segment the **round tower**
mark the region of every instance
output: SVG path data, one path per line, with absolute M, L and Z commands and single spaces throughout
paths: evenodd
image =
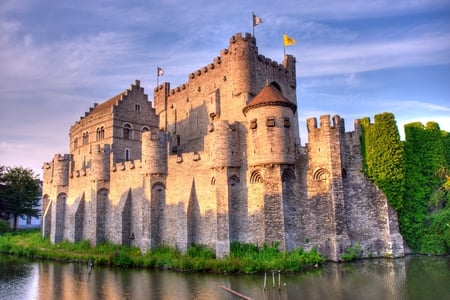
M 237 143 L 238 135 L 236 130 L 235 125 L 230 125 L 227 120 L 216 120 L 211 126 L 212 131 L 211 134 L 211 167 L 224 167 L 239 166 L 240 161 L 239 158 L 238 141 Z
M 143 169 L 145 173 L 150 174 L 167 174 L 167 148 L 165 134 L 158 130 L 154 129 L 154 131 L 146 131 L 142 133 L 142 157 Z
M 69 181 L 69 171 L 70 155 L 68 154 L 61 155 L 57 153 L 54 157 L 53 162 L 53 175 L 52 177 L 54 186 L 67 186 Z
M 93 180 L 101 180 L 106 181 L 110 179 L 110 145 L 105 144 L 103 149 L 99 144 L 93 151 L 92 156 L 91 175 Z
M 296 136 L 295 123 L 298 119 L 295 117 L 296 105 L 283 96 L 279 90 L 273 85 L 266 85 L 258 94 L 243 110 L 244 115 L 246 115 L 248 126 L 247 144 L 249 165 L 278 164 L 294 164 L 296 157 Z
M 256 42 L 255 38 L 250 35 L 252 34 L 246 33 L 243 37 L 241 33 L 238 33 L 230 38 L 229 52 L 230 64 L 230 69 L 233 80 L 233 95 L 239 95 L 253 92 L 254 84 L 255 61 L 257 54 Z

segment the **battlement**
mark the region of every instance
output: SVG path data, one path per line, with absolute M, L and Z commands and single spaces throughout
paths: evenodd
M 184 91 L 197 80 L 209 73 L 216 74 L 214 71 L 218 69 L 225 61 L 231 59 L 232 52 L 230 49 L 237 44 L 243 44 L 238 48 L 245 48 L 252 47 L 254 50 L 254 54 L 258 62 L 265 66 L 269 66 L 280 72 L 288 74 L 290 68 L 295 69 L 295 59 L 292 55 L 287 55 L 283 63 L 279 63 L 263 55 L 259 54 L 256 45 L 256 39 L 249 33 L 241 34 L 243 33 L 237 33 L 230 38 L 230 47 L 220 51 L 220 56 L 215 57 L 212 62 L 196 70 L 188 75 L 188 81 L 174 88 L 170 89 L 170 84 L 168 88 L 169 89 L 168 96 L 176 96 L 177 93 Z M 164 92 L 164 85 L 169 83 L 163 83 L 154 88 L 155 99 L 159 97 L 156 95 Z M 227 78 L 225 74 L 221 79 L 226 82 Z
M 254 36 L 253 36 L 249 33 L 244 33 L 244 35 L 241 33 L 236 33 L 236 34 L 231 37 L 230 36 L 229 43 L 230 41 L 230 46 L 233 44 L 241 42 L 249 42 L 253 44 L 254 45 L 256 45 L 256 40 Z
M 55 154 L 53 159 L 55 162 L 58 161 L 70 161 L 71 159 L 71 155 L 69 154 Z
M 119 171 L 123 171 L 135 169 L 137 167 L 142 168 L 141 160 L 132 160 L 128 161 L 116 163 L 112 166 L 112 171 L 114 172 Z
M 334 129 L 345 130 L 345 128 L 344 119 L 339 116 L 340 115 L 335 115 L 331 118 L 330 119 L 330 115 L 324 115 L 320 116 L 320 122 L 319 127 L 317 123 L 317 118 L 313 117 L 307 119 L 307 126 L 308 132 L 316 130 L 325 129 Z
M 104 144 L 103 147 L 99 144 L 97 144 L 94 148 L 92 152 L 95 153 L 95 152 L 100 153 L 107 153 L 109 156 L 109 154 L 111 151 L 111 145 L 109 144 Z

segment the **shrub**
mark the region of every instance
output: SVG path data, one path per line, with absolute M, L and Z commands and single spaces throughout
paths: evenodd
M 10 225 L 8 221 L 1 219 L 0 220 L 0 234 L 11 231 Z
M 358 243 L 356 243 L 356 244 L 351 247 L 350 247 L 345 250 L 345 254 L 342 255 L 341 258 L 344 261 L 351 261 L 361 257 L 363 252 L 360 244 Z

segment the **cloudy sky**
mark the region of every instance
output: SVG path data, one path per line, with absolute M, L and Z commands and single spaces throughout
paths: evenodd
M 286 52 L 297 57 L 298 100 L 302 142 L 306 140 L 304 120 L 308 117 L 326 114 L 338 114 L 346 119 L 347 131 L 353 130 L 353 119 L 385 112 L 394 112 L 401 132 L 405 123 L 416 121 L 437 121 L 444 130 L 450 131 L 450 2 L 446 0 L 373 0 L 345 1 L 325 0 L 269 1 L 151 0 L 142 1 L 96 0 L 1 0 L 0 5 L 0 165 L 28 167 L 40 175 L 42 163 L 51 160 L 54 153 L 68 153 L 68 129 L 95 102 L 101 102 L 126 89 L 138 78 L 152 99 L 156 79 L 156 66 L 160 66 L 166 71 L 161 80 L 169 81 L 173 87 L 186 82 L 189 73 L 211 62 L 228 44 L 229 38 L 236 32 L 252 32 L 252 11 L 264 20 L 255 30 L 259 53 L 279 62 L 283 59 L 282 33 L 286 32 L 297 41 L 296 45 L 287 48 Z

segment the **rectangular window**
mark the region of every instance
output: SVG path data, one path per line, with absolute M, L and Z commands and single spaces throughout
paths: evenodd
M 273 117 L 268 117 L 266 120 L 266 126 L 269 127 L 275 127 L 275 118 Z
M 135 104 L 135 111 L 141 111 L 141 107 L 140 104 Z
M 254 119 L 250 121 L 250 129 L 256 129 L 257 127 L 257 119 Z

